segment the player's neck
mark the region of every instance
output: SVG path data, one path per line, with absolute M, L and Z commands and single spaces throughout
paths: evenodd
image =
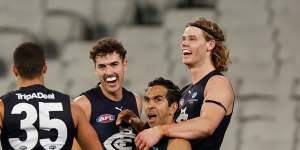
M 192 78 L 192 83 L 195 84 L 199 81 L 206 75 L 210 72 L 216 69 L 215 68 L 212 64 L 204 64 L 198 67 L 196 67 L 190 68 L 190 70 Z
M 105 96 L 110 100 L 115 101 L 121 101 L 122 99 L 122 95 L 123 97 L 122 92 L 122 88 L 121 88 L 115 92 L 109 92 L 104 89 L 101 85 L 100 83 L 100 87 L 102 91 L 102 92 L 104 95 Z
M 36 77 L 33 79 L 27 79 L 21 78 L 21 77 L 16 80 L 18 81 L 17 85 L 19 88 L 23 87 L 27 87 L 32 85 L 36 85 L 38 84 L 42 85 L 44 84 L 44 80 L 42 76 L 38 76 L 40 77 Z
M 174 120 L 174 116 L 170 116 L 167 118 L 167 122 L 164 124 L 171 124 L 175 123 Z

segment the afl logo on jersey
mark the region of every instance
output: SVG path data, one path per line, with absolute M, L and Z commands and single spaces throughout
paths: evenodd
M 108 114 L 102 114 L 104 115 L 100 115 L 100 116 L 96 118 L 96 122 L 101 123 L 109 123 L 115 120 L 115 119 L 114 115 Z

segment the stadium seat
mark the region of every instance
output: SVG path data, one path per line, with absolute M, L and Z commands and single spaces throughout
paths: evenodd
M 0 28 L 0 57 L 2 57 L 7 64 L 11 64 L 13 59 L 12 60 L 14 50 L 20 43 L 27 42 L 36 42 L 37 39 L 38 38 L 33 35 L 23 30 L 12 28 Z
M 168 62 L 166 58 L 167 53 L 166 49 L 166 45 L 164 43 L 166 37 L 165 30 L 161 28 L 157 27 L 139 26 L 135 26 L 131 27 L 125 27 L 121 28 L 117 34 L 117 39 L 119 39 L 128 51 L 128 70 L 126 73 L 126 79 L 130 81 L 126 82 L 130 84 L 129 88 L 130 88 L 139 93 L 143 93 L 148 81 L 152 80 L 156 77 L 162 76 L 164 77 L 168 76 Z
M 2 0 L 0 4 L 1 11 L 0 16 L 0 27 L 4 27 L 14 28 L 19 30 L 23 30 L 36 36 L 40 39 L 43 38 L 43 33 L 42 35 L 43 30 L 44 16 L 45 13 L 43 9 L 43 5 L 45 1 L 46 0 L 28 0 L 24 1 L 16 0 Z
M 97 26 L 105 27 L 108 32 L 112 36 L 118 28 L 118 27 L 131 24 L 134 22 L 135 3 L 134 0 L 96 0 L 95 9 L 96 14 L 94 19 L 95 19 Z
M 80 18 L 84 18 L 87 22 L 91 24 L 94 23 L 94 12 L 95 0 L 47 0 L 46 7 L 46 11 L 49 12 L 59 12 L 63 11 L 64 12 L 68 12 L 71 14 L 75 14 L 76 16 L 80 16 Z
M 48 11 L 45 20 L 45 36 L 47 40 L 51 41 L 57 45 L 60 48 L 67 42 L 83 40 L 88 39 L 88 33 L 90 33 L 92 29 L 89 26 L 85 19 L 85 18 L 82 17 L 73 13 L 65 11 Z

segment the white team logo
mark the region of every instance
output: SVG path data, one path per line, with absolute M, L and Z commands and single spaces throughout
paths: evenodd
M 134 140 L 136 136 L 133 132 L 131 127 L 128 128 L 121 128 L 119 133 L 117 133 L 108 138 L 104 143 L 104 147 L 108 150 L 132 150 L 134 147 Z
M 193 99 L 197 96 L 197 92 L 194 92 L 192 95 L 192 99 Z
M 179 122 L 184 121 L 188 119 L 188 114 L 186 112 L 187 107 L 183 107 L 185 108 L 181 108 L 181 111 L 179 116 L 177 117 L 176 122 Z
M 121 112 L 123 107 L 118 108 L 120 107 L 115 107 L 115 109 L 119 110 Z

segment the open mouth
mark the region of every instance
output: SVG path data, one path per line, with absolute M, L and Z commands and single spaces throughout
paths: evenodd
M 110 85 L 114 85 L 116 83 L 117 79 L 117 77 L 115 76 L 111 76 L 106 78 L 106 82 Z
M 156 120 L 157 116 L 156 114 L 150 114 L 146 115 L 148 116 L 148 122 L 151 123 L 152 123 Z
M 192 53 L 192 51 L 188 49 L 183 49 L 182 52 L 184 56 L 187 55 L 191 55 Z

